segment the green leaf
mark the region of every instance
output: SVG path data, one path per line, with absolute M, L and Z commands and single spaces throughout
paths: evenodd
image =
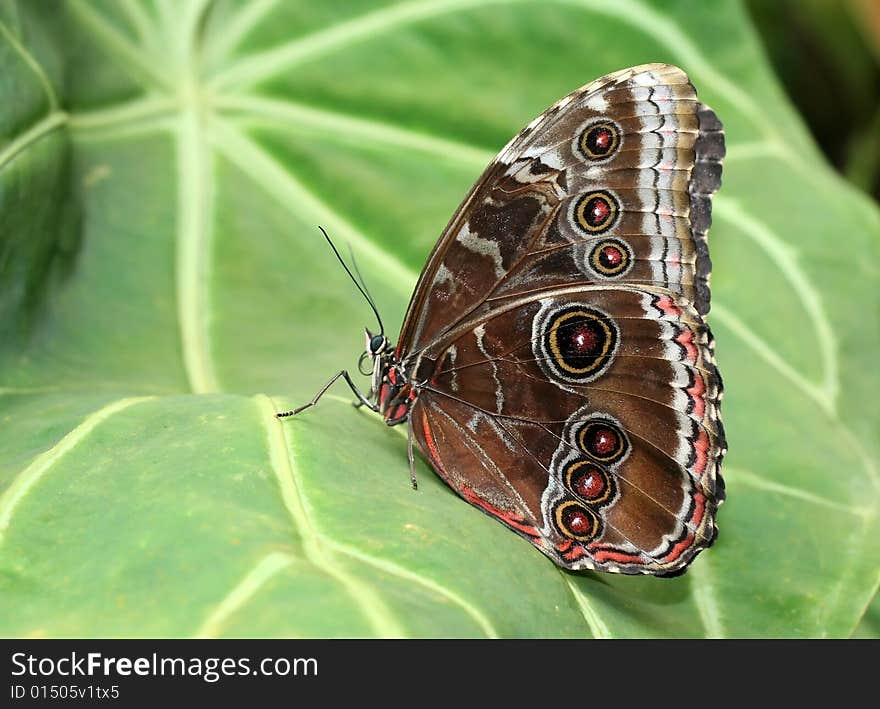
M 880 595 L 876 595 L 868 607 L 854 633 L 852 637 L 861 638 L 880 639 Z
M 747 18 L 737 2 L 411 0 L 407 2 L 163 2 L 6 2 L 0 15 L 0 256 L 0 422 L 0 634 L 13 636 L 845 636 L 851 634 L 878 586 L 880 479 L 878 472 L 880 305 L 878 209 L 828 170 L 769 72 Z M 712 324 L 727 388 L 723 411 L 731 445 L 724 471 L 730 495 L 720 514 L 721 539 L 682 578 L 671 580 L 562 573 L 525 542 L 456 497 L 419 459 L 419 492 L 408 486 L 405 434 L 350 406 L 343 387 L 302 417 L 280 423 L 272 413 L 310 397 L 331 374 L 355 363 L 370 314 L 328 252 L 314 225 L 351 244 L 387 322 L 398 327 L 420 267 L 446 221 L 486 162 L 518 129 L 558 97 L 608 71 L 652 60 L 681 65 L 725 122 L 730 150 L 711 237 L 714 266 Z

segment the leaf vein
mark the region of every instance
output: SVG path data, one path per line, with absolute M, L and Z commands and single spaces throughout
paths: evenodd
M 26 130 L 6 145 L 0 152 L 0 169 L 2 169 L 26 149 L 57 129 L 67 121 L 68 117 L 66 113 L 56 111 L 48 115 Z
M 467 615 L 471 617 L 489 638 L 499 638 L 498 632 L 483 612 L 452 590 L 427 577 L 406 569 L 386 559 L 381 559 L 368 554 L 329 538 L 325 538 L 325 542 L 342 553 L 396 577 L 419 584 L 428 590 L 442 596 L 461 608 Z
M 725 480 L 732 485 L 741 485 L 763 491 L 786 496 L 851 514 L 861 517 L 869 517 L 872 513 L 871 508 L 860 508 L 820 496 L 815 493 L 768 479 L 748 470 L 732 466 L 725 466 Z
M 28 494 L 49 470 L 78 445 L 100 424 L 115 414 L 135 404 L 150 400 L 155 397 L 131 397 L 114 401 L 89 415 L 52 447 L 40 454 L 23 470 L 15 476 L 7 489 L 0 497 L 0 546 L 2 544 L 12 519 L 18 507 Z
M 16 52 L 18 53 L 41 84 L 48 101 L 50 111 L 54 112 L 58 110 L 59 102 L 53 87 L 42 67 L 35 58 L 24 46 L 7 26 L 2 22 L 0 22 L 0 32 L 7 40 Z
M 247 3 L 224 25 L 223 29 L 211 38 L 208 50 L 218 63 L 228 59 L 229 54 L 234 51 L 243 38 L 278 4 L 278 0 L 253 0 Z
M 220 602 L 214 610 L 209 613 L 206 619 L 193 636 L 197 638 L 215 638 L 219 636 L 223 626 L 230 616 L 241 608 L 252 598 L 273 578 L 283 570 L 298 561 L 296 557 L 288 553 L 274 551 L 261 558 Z
M 880 508 L 880 506 L 875 505 L 870 516 L 864 517 L 860 526 L 852 535 L 848 543 L 841 544 L 841 548 L 846 549 L 846 560 L 843 571 L 838 574 L 837 582 L 832 587 L 825 597 L 825 602 L 817 607 L 819 618 L 818 627 L 822 628 L 821 637 L 829 637 L 829 623 L 837 607 L 843 604 L 845 598 L 852 603 L 851 594 L 843 594 L 845 588 L 851 591 L 855 585 L 850 580 L 855 573 L 864 543 L 869 537 L 870 528 Z M 864 607 L 873 599 L 876 589 L 876 584 L 865 592 Z M 846 635 L 851 634 L 859 618 L 857 618 Z
M 335 25 L 247 57 L 224 73 L 216 75 L 210 82 L 216 86 L 248 87 L 300 63 L 349 46 L 355 42 L 367 40 L 409 24 L 413 24 L 443 15 L 494 5 L 524 4 L 532 0 L 419 0 L 415 2 L 405 2 L 371 11 Z M 557 4 L 570 6 L 590 12 L 609 15 L 624 23 L 634 27 L 667 48 L 694 72 L 702 75 L 715 92 L 726 96 L 729 101 L 747 116 L 757 129 L 774 138 L 777 130 L 765 119 L 764 112 L 750 97 L 715 68 L 686 33 L 666 17 L 637 0 L 619 0 L 613 4 L 602 0 L 554 0 Z
M 817 404 L 827 413 L 833 415 L 833 403 L 829 398 L 827 392 L 820 386 L 810 381 L 747 325 L 734 315 L 732 311 L 716 300 L 712 307 L 711 318 L 723 325 L 761 358 Z
M 691 566 L 689 573 L 694 600 L 696 606 L 705 630 L 705 638 L 720 639 L 725 637 L 725 632 L 718 600 L 715 593 L 714 582 L 711 566 L 711 559 L 704 554 L 699 561 Z
M 154 63 L 124 36 L 109 23 L 92 7 L 82 0 L 69 0 L 68 6 L 73 10 L 73 14 L 77 16 L 82 25 L 90 29 L 102 44 L 109 55 L 114 58 L 130 77 L 146 88 L 170 88 L 167 81 L 154 67 Z
M 729 223 L 731 227 L 739 230 L 758 245 L 780 269 L 804 307 L 816 333 L 817 345 L 823 364 L 824 374 L 824 406 L 833 414 L 839 385 L 839 368 L 833 328 L 825 312 L 821 297 L 797 261 L 794 249 L 773 231 L 769 226 L 755 218 L 734 200 L 719 195 L 715 197 L 713 213 Z
M 587 598 L 568 576 L 566 572 L 560 569 L 559 572 L 562 576 L 567 587 L 574 599 L 580 612 L 588 626 L 594 638 L 599 639 L 609 639 L 613 637 L 611 631 L 592 606 Z
M 430 155 L 469 165 L 482 170 L 497 154 L 487 148 L 420 131 L 382 120 L 358 118 L 352 115 L 310 106 L 285 99 L 269 98 L 245 93 L 238 95 L 222 95 L 215 98 L 213 105 L 221 111 L 240 111 L 246 115 L 241 121 L 264 122 L 288 129 L 292 123 L 324 131 L 342 141 L 349 135 L 359 143 L 365 140 L 381 142 L 390 146 L 407 149 L 415 149 Z M 741 146 L 744 153 L 750 153 L 760 147 L 765 155 L 772 144 L 766 140 L 753 143 L 734 144 L 728 146 L 728 158 Z M 226 117 L 229 122 L 234 122 L 234 114 Z
M 209 327 L 209 289 L 213 234 L 213 169 L 210 151 L 204 136 L 204 122 L 197 109 L 193 108 L 182 113 L 178 130 L 178 206 L 176 278 L 178 299 L 178 314 L 184 365 L 191 390 L 196 393 L 217 392 L 219 388 L 211 354 Z
M 128 21 L 135 30 L 142 41 L 146 42 L 150 40 L 150 30 L 154 28 L 149 16 L 143 6 L 136 0 L 120 0 L 119 4 L 123 12 L 127 17 Z
M 91 135 L 95 134 L 100 135 L 104 132 L 115 132 L 125 128 L 131 129 L 136 125 L 145 123 L 154 125 L 158 128 L 167 128 L 169 120 L 179 112 L 179 105 L 169 98 L 152 94 L 137 99 L 120 103 L 101 109 L 71 114 L 69 118 L 70 128 L 78 133 Z
M 353 226 L 342 216 L 310 191 L 282 165 L 251 140 L 224 122 L 217 121 L 214 133 L 215 145 L 220 151 L 286 208 L 301 217 L 304 211 L 320 223 L 324 223 L 343 240 L 351 243 L 358 251 L 374 261 L 386 276 L 386 280 L 408 295 L 418 274 L 400 261 L 395 256 L 376 244 Z
M 323 542 L 313 522 L 304 493 L 302 484 L 297 479 L 296 469 L 290 450 L 287 429 L 275 415 L 278 410 L 268 396 L 260 395 L 255 397 L 261 416 L 266 422 L 271 467 L 279 485 L 283 502 L 299 535 L 305 557 L 315 567 L 337 581 L 360 609 L 379 637 L 402 637 L 406 634 L 386 604 L 368 584 L 355 577 L 335 562 L 331 551 Z
M 277 124 L 287 129 L 294 123 L 323 131 L 343 141 L 348 135 L 360 142 L 365 140 L 376 141 L 399 148 L 419 150 L 433 156 L 445 158 L 481 169 L 494 157 L 493 153 L 482 148 L 398 126 L 387 122 L 360 118 L 333 111 L 313 107 L 287 100 L 269 99 L 251 95 L 219 96 L 214 103 L 220 110 L 242 111 L 255 119 Z

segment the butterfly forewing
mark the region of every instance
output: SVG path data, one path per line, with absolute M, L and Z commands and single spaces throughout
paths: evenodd
M 724 146 L 722 126 L 713 112 L 699 102 L 687 76 L 678 68 L 654 63 L 608 75 L 560 100 L 520 132 L 492 162 L 451 220 L 422 273 L 407 314 L 396 355 L 417 393 L 409 418 L 418 443 L 439 474 L 466 499 L 528 539 L 561 566 L 664 575 L 678 572 L 715 538 L 715 509 L 724 496 L 719 464 L 726 449 L 719 408 L 722 391 L 711 334 L 702 317 L 709 309 L 707 233 L 713 192 L 719 187 Z
M 402 355 L 417 351 L 492 295 L 521 291 L 527 285 L 552 285 L 564 276 L 551 267 L 546 282 L 534 283 L 535 261 L 546 263 L 548 250 L 562 250 L 562 274 L 585 282 L 626 281 L 631 269 L 633 281 L 668 288 L 692 300 L 701 312 L 708 310 L 708 290 L 704 285 L 709 269 L 704 241 L 703 216 L 695 229 L 689 217 L 692 203 L 708 216 L 708 198 L 719 185 L 723 140 L 715 115 L 698 102 L 693 88 L 682 70 L 666 65 L 646 65 L 611 74 L 565 97 L 525 128 L 492 162 L 450 222 L 421 275 L 401 335 Z M 622 256 L 611 256 L 611 267 L 595 267 L 602 254 L 586 247 L 614 241 Z M 696 165 L 712 167 L 702 171 L 698 186 L 690 179 Z

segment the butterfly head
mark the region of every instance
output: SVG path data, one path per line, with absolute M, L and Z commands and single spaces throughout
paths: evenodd
M 387 338 L 382 334 L 374 334 L 369 331 L 369 329 L 365 328 L 366 348 L 366 353 L 370 355 L 374 359 L 380 356 L 389 350 L 390 344 Z
M 371 375 L 372 379 L 371 383 L 373 391 L 378 391 L 383 374 L 388 368 L 393 357 L 393 349 L 388 339 L 382 334 L 372 334 L 369 329 L 365 328 L 365 350 L 362 354 L 359 361 L 359 371 L 365 375 Z M 367 361 L 372 363 L 367 365 Z

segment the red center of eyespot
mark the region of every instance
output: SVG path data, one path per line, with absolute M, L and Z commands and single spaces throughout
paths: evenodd
M 618 436 L 616 432 L 610 428 L 602 426 L 595 429 L 592 435 L 591 447 L 593 452 L 600 456 L 606 456 L 614 452 L 618 447 Z
M 607 128 L 599 128 L 594 136 L 594 142 L 597 148 L 604 150 L 608 148 L 612 141 L 612 134 Z
M 592 328 L 585 326 L 580 326 L 573 329 L 571 337 L 571 347 L 577 352 L 582 353 L 589 352 L 595 349 L 598 343 L 597 333 Z
M 564 511 L 564 520 L 567 527 L 572 534 L 579 536 L 585 536 L 591 534 L 593 527 L 593 521 L 589 514 L 585 511 L 575 506 L 572 506 Z
M 597 226 L 604 223 L 611 211 L 611 205 L 603 198 L 596 197 L 591 200 L 588 206 L 588 217 L 592 226 Z
M 614 267 L 619 265 L 623 260 L 623 254 L 617 247 L 611 246 L 605 246 L 601 252 L 601 258 L 604 265 L 608 267 Z
M 592 500 L 601 497 L 604 493 L 607 487 L 605 477 L 601 471 L 595 468 L 588 468 L 586 471 L 577 476 L 572 483 L 572 487 L 575 493 L 587 500 Z

